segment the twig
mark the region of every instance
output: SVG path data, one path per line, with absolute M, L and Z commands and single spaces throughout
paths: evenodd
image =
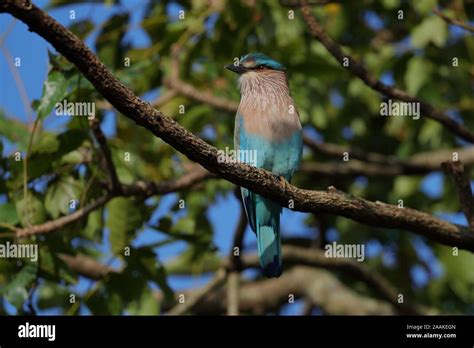
M 469 179 L 464 171 L 464 167 L 461 161 L 447 161 L 442 164 L 443 170 L 447 173 L 451 175 L 454 180 L 459 201 L 469 226 L 474 232 L 474 199 L 471 188 Z
M 16 229 L 16 233 L 17 237 L 25 237 L 38 234 L 48 233 L 56 230 L 85 217 L 91 212 L 105 205 L 111 199 L 118 196 L 144 196 L 148 197 L 152 195 L 165 194 L 182 190 L 188 188 L 212 176 L 201 168 L 189 172 L 178 179 L 163 181 L 159 183 L 147 182 L 140 181 L 134 184 L 128 185 L 121 185 L 120 194 L 108 193 L 86 206 L 68 215 L 37 225 L 21 229 Z
M 410 95 L 401 89 L 389 86 L 377 79 L 361 64 L 351 56 L 343 52 L 340 46 L 332 40 L 318 23 L 311 13 L 311 8 L 302 1 L 301 10 L 310 32 L 313 36 L 317 38 L 342 66 L 347 68 L 350 72 L 361 79 L 369 87 L 388 97 L 400 100 L 406 102 L 419 103 L 421 113 L 434 120 L 439 122 L 446 128 L 464 140 L 474 143 L 474 133 L 464 126 L 460 124 L 440 111 L 436 109 L 430 104 Z M 349 64 L 343 64 L 348 58 Z
M 112 159 L 112 155 L 105 136 L 101 129 L 99 121 L 95 118 L 91 120 L 90 119 L 89 123 L 95 138 L 101 150 L 103 158 L 104 166 L 109 175 L 108 178 L 109 185 L 108 189 L 115 194 L 120 194 L 121 190 L 121 185 L 117 175 L 116 169 Z
M 59 253 L 58 257 L 68 265 L 72 270 L 76 271 L 79 275 L 95 280 L 103 279 L 106 276 L 111 273 L 119 273 L 120 271 L 113 268 L 107 265 L 101 263 L 95 260 L 88 256 L 82 254 L 78 254 L 74 256 L 69 254 Z
M 234 237 L 232 247 L 229 254 L 229 259 L 231 266 L 231 270 L 235 270 L 239 271 L 241 269 L 241 265 L 240 260 L 243 253 L 243 240 L 247 224 L 247 219 L 243 208 L 241 204 L 239 204 L 240 208 L 239 220 L 234 233 Z M 238 253 L 234 255 L 234 249 L 237 249 Z M 239 198 L 240 196 L 240 188 L 239 190 Z
M 144 195 L 147 197 L 154 195 L 161 195 L 179 191 L 192 187 L 208 179 L 217 178 L 216 176 L 198 165 L 196 165 L 180 178 L 176 179 L 165 180 L 157 183 L 149 181 L 138 181 L 132 184 L 126 185 L 122 185 L 121 191 L 123 196 L 129 196 Z
M 200 301 L 208 294 L 223 283 L 226 277 L 226 273 L 224 269 L 219 269 L 216 273 L 215 277 L 204 287 L 195 292 L 191 295 L 187 295 L 188 299 L 185 298 L 185 302 L 181 304 L 181 303 L 177 305 L 168 311 L 166 315 L 182 315 L 191 310 Z
M 240 278 L 240 273 L 236 271 L 233 271 L 228 274 L 227 283 L 227 315 L 239 315 L 239 300 Z
M 437 9 L 432 9 L 433 13 L 434 13 L 440 17 L 448 23 L 462 28 L 468 31 L 473 32 L 474 32 L 474 26 L 471 25 L 466 22 L 464 22 L 460 20 L 452 18 L 444 14 L 440 11 Z
M 14 60 L 9 51 L 5 46 L 1 45 L 0 47 L 7 61 L 8 65 L 13 77 L 21 98 L 25 113 L 29 123 L 33 118 L 33 112 L 29 100 L 27 91 L 20 74 L 19 74 L 18 70 L 15 66 Z
M 229 271 L 227 289 L 228 289 L 227 298 L 228 302 L 227 315 L 239 315 L 239 292 L 240 272 L 242 268 L 241 261 L 241 256 L 243 253 L 243 239 L 247 224 L 245 213 L 240 203 L 240 214 L 238 223 L 234 233 L 234 240 L 230 251 L 229 258 L 230 267 Z M 240 189 L 236 189 L 239 191 L 237 196 L 240 196 Z M 234 254 L 234 250 L 238 252 Z
M 0 36 L 0 47 L 4 45 L 4 43 L 12 31 L 15 25 L 17 20 L 14 17 L 9 24 L 7 28 L 4 33 Z
M 171 89 L 181 94 L 200 102 L 209 104 L 219 109 L 232 112 L 237 111 L 238 103 L 216 96 L 209 92 L 197 90 L 195 87 L 180 80 L 179 75 L 179 56 L 180 48 L 177 46 L 173 46 L 171 52 L 171 60 L 170 77 L 164 79 L 164 83 Z
M 60 217 L 60 218 L 46 222 L 42 224 L 34 225 L 21 229 L 17 229 L 16 232 L 17 237 L 26 237 L 39 234 L 47 233 L 61 228 L 88 215 L 91 212 L 106 204 L 113 196 L 109 194 L 100 197 L 93 202 L 86 206 L 68 215 Z

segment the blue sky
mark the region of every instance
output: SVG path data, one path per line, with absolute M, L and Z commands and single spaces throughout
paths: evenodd
M 42 86 L 47 74 L 48 62 L 47 51 L 56 52 L 48 43 L 37 35 L 28 31 L 24 24 L 17 21 L 4 44 L 14 58 L 21 57 L 21 67 L 17 70 L 24 84 L 29 101 L 41 98 Z M 237 223 L 240 204 L 232 193 L 219 197 L 208 213 L 215 232 L 214 241 L 222 255 L 227 255 L 232 243 L 232 235 Z M 0 107 L 11 117 L 26 121 L 28 117 L 15 81 L 3 53 L 0 58 Z M 77 20 L 88 17 L 96 23 L 101 23 L 115 13 L 120 12 L 120 8 L 103 5 L 94 5 L 87 4 L 61 7 L 48 13 L 64 25 L 70 24 L 69 11 L 74 8 Z M 127 1 L 126 7 L 132 10 L 131 28 L 125 38 L 136 47 L 147 46 L 150 41 L 139 25 L 144 13 L 143 0 Z M 285 210 L 282 219 L 283 236 L 310 236 L 314 233 L 303 224 L 306 214 Z M 431 197 L 436 198 L 441 197 L 444 192 L 441 173 L 434 173 L 426 176 L 421 185 L 421 190 Z M 209 276 L 199 277 L 181 277 L 171 276 L 170 285 L 176 289 L 189 288 L 204 284 L 209 280 Z M 134 245 L 145 245 L 164 239 L 164 236 L 145 228 L 134 241 Z M 177 242 L 159 249 L 160 260 L 167 260 L 185 249 L 185 242 Z M 367 255 L 374 257 L 383 251 L 387 264 L 391 262 L 390 250 L 384 251 L 378 241 L 370 241 L 367 245 Z M 164 216 L 179 197 L 174 194 L 165 197 L 153 218 Z M 115 133 L 115 114 L 109 113 L 102 125 L 105 133 L 110 136 Z M 421 257 L 429 261 L 434 259 L 426 245 L 421 238 L 415 242 Z M 428 281 L 425 271 L 420 267 L 412 271 L 415 282 L 422 285 Z M 57 130 L 64 121 L 60 118 L 48 117 L 45 122 L 45 129 Z M 12 24 L 12 16 L 0 15 L 0 37 Z M 255 238 L 248 228 L 244 242 L 246 250 L 255 250 Z M 463 214 L 442 214 L 442 217 L 453 222 L 466 224 Z M 293 305 L 287 306 L 283 312 L 287 314 L 298 314 L 302 304 L 298 302 Z M 82 279 L 74 289 L 82 294 L 89 286 L 90 281 Z M 374 13 L 368 13 L 365 19 L 375 27 L 381 25 Z M 344 102 L 343 97 L 334 91 L 330 97 L 336 107 Z M 167 8 L 170 18 L 176 18 L 179 7 L 172 5 Z M 389 72 L 381 78 L 388 84 L 393 84 L 393 76 Z M 3 155 L 10 154 L 14 149 L 13 145 L 6 142 Z M 103 243 L 98 247 L 106 253 L 108 249 L 107 233 Z M 89 36 L 86 42 L 91 48 L 96 37 L 96 33 Z M 142 97 L 151 100 L 156 96 L 157 90 Z M 441 274 L 440 265 L 433 264 L 435 274 Z M 47 0 L 34 1 L 37 6 L 44 7 Z M 343 130 L 344 136 L 351 137 L 351 128 Z M 333 230 L 329 235 L 337 240 L 337 231 Z M 361 184 L 366 185 L 367 181 L 361 180 Z M 54 314 L 54 310 L 43 314 Z

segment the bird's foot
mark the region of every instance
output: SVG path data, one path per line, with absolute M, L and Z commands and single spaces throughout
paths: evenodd
M 287 180 L 282 176 L 278 175 L 275 174 L 275 176 L 283 186 L 284 187 L 284 191 L 286 191 L 287 186 L 289 186 L 289 184 Z

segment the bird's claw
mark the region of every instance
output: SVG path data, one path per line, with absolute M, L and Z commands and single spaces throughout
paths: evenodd
M 286 189 L 289 184 L 287 180 L 282 176 L 278 175 L 275 175 L 275 176 L 278 180 L 284 187 L 285 192 L 286 190 Z

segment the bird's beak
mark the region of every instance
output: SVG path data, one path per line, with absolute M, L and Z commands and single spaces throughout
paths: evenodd
M 228 65 L 226 65 L 225 68 L 229 70 L 238 74 L 241 74 L 245 72 L 246 70 L 245 68 L 240 65 L 230 64 Z

